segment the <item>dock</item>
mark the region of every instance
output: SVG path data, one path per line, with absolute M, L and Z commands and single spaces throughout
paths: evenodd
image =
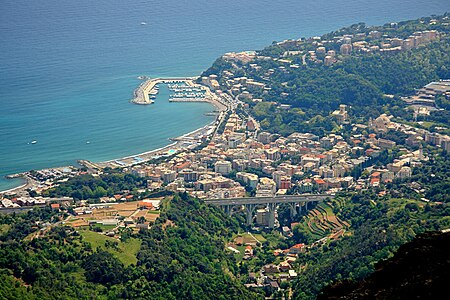
M 139 86 L 134 92 L 134 97 L 131 101 L 132 103 L 146 105 L 154 103 L 154 100 L 151 99 L 149 95 L 151 94 L 153 95 L 157 93 L 156 88 L 158 84 L 177 84 L 182 83 L 188 86 L 194 86 L 194 81 L 199 77 L 181 77 L 179 78 L 158 78 L 148 79 L 139 85 Z

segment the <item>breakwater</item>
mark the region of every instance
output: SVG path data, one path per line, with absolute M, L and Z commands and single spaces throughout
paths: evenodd
M 168 84 L 181 83 L 185 84 L 189 86 L 193 86 L 195 85 L 194 81 L 199 77 L 181 77 L 179 78 L 158 78 L 148 79 L 139 85 L 139 86 L 133 93 L 134 97 L 131 101 L 132 103 L 146 105 L 154 103 L 154 102 L 149 95 L 157 93 L 157 84 Z

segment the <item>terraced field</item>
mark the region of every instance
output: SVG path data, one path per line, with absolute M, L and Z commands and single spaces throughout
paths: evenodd
M 333 210 L 329 203 L 322 203 L 318 205 L 313 210 L 309 211 L 302 225 L 309 229 L 314 238 L 319 239 L 329 235 L 332 238 L 336 238 L 340 237 L 349 226 L 347 222 L 340 220 L 333 212 Z

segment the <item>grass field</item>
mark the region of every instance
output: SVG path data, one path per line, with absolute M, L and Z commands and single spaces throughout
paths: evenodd
M 2 224 L 1 226 L 0 224 L 0 235 L 6 234 L 9 230 L 10 229 L 10 225 L 6 224 Z
M 83 237 L 84 240 L 90 243 L 93 249 L 98 249 L 96 248 L 102 247 L 105 251 L 109 252 L 115 256 L 126 266 L 137 263 L 137 259 L 136 256 L 139 250 L 141 245 L 141 241 L 135 238 L 131 238 L 125 242 L 118 241 L 114 238 L 110 237 L 94 232 L 87 230 L 81 230 L 80 233 Z M 119 245 L 118 246 L 118 250 L 110 248 L 105 247 L 105 241 L 117 241 Z

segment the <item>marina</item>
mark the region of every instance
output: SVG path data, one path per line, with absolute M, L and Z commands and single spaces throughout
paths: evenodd
M 181 91 L 185 89 L 180 87 L 188 87 L 193 91 L 192 89 L 199 89 L 194 82 L 198 77 L 185 77 L 181 78 L 158 78 L 148 79 L 139 85 L 137 89 L 133 93 L 134 97 L 131 101 L 132 103 L 144 105 L 153 104 L 159 89 L 158 84 L 169 84 L 169 90 L 171 85 L 172 86 L 176 85 L 178 90 Z M 139 77 L 144 78 L 144 75 Z
M 146 79 L 134 92 L 135 98 L 132 102 L 138 104 L 151 104 L 158 94 L 160 84 L 166 84 L 172 93 L 169 97 L 169 102 L 207 102 L 211 104 L 215 107 L 214 111 L 204 114 L 210 116 L 216 116 L 215 120 L 204 126 L 178 137 L 169 138 L 170 144 L 157 149 L 125 157 L 99 162 L 94 162 L 86 160 L 77 160 L 79 164 L 89 169 L 95 169 L 99 170 L 107 167 L 114 168 L 126 168 L 156 159 L 169 157 L 184 151 L 196 148 L 209 138 L 215 134 L 217 128 L 223 120 L 227 112 L 232 106 L 227 98 L 212 92 L 207 86 L 200 85 L 195 83 L 195 77 L 189 77 L 187 78 L 166 78 Z M 21 178 L 25 179 L 26 183 L 18 187 L 3 192 L 20 192 L 36 185 L 26 172 L 8 175 L 8 178 Z M 90 144 L 90 141 L 86 141 L 85 144 Z

